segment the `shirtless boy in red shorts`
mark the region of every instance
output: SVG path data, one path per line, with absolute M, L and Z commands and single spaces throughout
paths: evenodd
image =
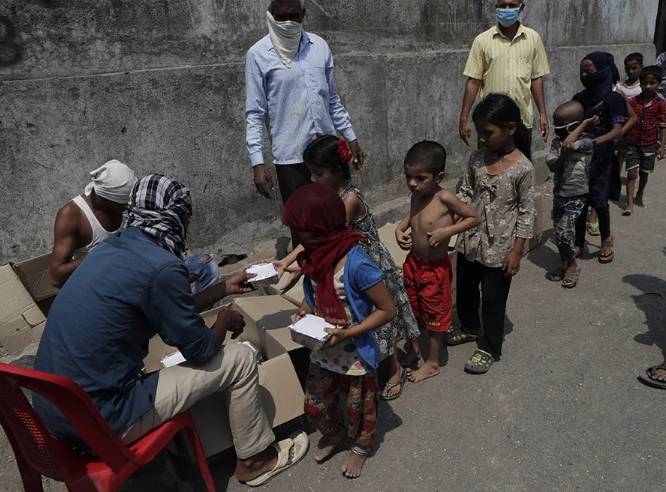
M 395 232 L 397 241 L 401 248 L 410 251 L 403 268 L 405 286 L 415 317 L 429 332 L 429 347 L 426 361 L 419 369 L 409 372 L 409 380 L 415 383 L 439 375 L 439 351 L 444 334 L 450 330 L 452 322 L 452 306 L 451 289 L 452 273 L 448 253 L 449 238 L 479 225 L 479 214 L 462 202 L 451 192 L 440 187 L 440 183 L 445 176 L 446 151 L 440 144 L 430 141 L 423 141 L 411 147 L 405 159 L 404 164 L 407 185 L 411 192 L 411 211 L 398 225 Z

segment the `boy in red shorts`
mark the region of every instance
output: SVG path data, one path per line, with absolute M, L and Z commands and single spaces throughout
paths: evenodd
M 666 154 L 664 147 L 666 136 L 666 101 L 658 96 L 657 90 L 663 78 L 663 72 L 659 66 L 649 66 L 642 70 L 639 77 L 642 90 L 641 94 L 628 100 L 639 120 L 629 133 L 626 155 L 627 185 L 627 206 L 622 215 L 629 216 L 633 213 L 634 203 L 639 206 L 644 206 L 644 193 L 648 180 L 649 174 L 653 172 L 656 158 L 663 159 Z M 635 186 L 640 173 L 640 178 L 638 191 L 634 197 Z
M 440 183 L 445 176 L 446 152 L 440 144 L 430 141 L 423 141 L 411 147 L 404 161 L 404 166 L 407 185 L 411 192 L 411 205 L 409 214 L 398 225 L 395 232 L 397 241 L 401 248 L 410 251 L 403 268 L 405 287 L 415 316 L 429 333 L 429 347 L 426 361 L 419 369 L 409 372 L 408 379 L 415 383 L 439 375 L 439 351 L 444 334 L 450 330 L 452 322 L 452 309 L 451 288 L 452 274 L 448 254 L 449 238 L 474 227 L 479 224 L 479 215 L 451 192 L 440 187 Z

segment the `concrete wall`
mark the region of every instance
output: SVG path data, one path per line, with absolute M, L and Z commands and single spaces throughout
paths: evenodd
M 244 144 L 243 56 L 247 48 L 265 34 L 264 13 L 268 0 L 0 0 L 0 262 L 30 257 L 50 250 L 52 221 L 57 208 L 83 189 L 87 172 L 111 157 L 121 159 L 141 173 L 158 172 L 180 179 L 192 189 L 196 208 L 190 238 L 192 246 L 217 251 L 248 251 L 256 241 L 278 234 L 280 203 L 259 198 L 254 192 Z M 329 2 L 307 0 L 307 29 L 321 34 L 329 41 L 336 56 L 338 88 L 370 160 L 356 180 L 375 204 L 404 194 L 400 168 L 405 151 L 417 140 L 433 137 L 450 149 L 450 175 L 459 174 L 468 153 L 457 137 L 457 119 L 464 80 L 461 75 L 469 45 L 477 33 L 492 24 L 494 2 L 487 0 L 337 0 Z M 635 49 L 654 56 L 652 43 L 658 0 L 531 1 L 527 4 L 526 23 L 541 32 L 549 52 L 553 73 L 547 84 L 549 106 L 566 99 L 579 88 L 577 72 L 578 61 L 587 51 L 609 49 L 619 58 Z

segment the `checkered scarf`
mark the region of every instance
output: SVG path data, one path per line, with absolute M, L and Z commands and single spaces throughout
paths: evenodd
M 151 236 L 164 248 L 182 259 L 185 249 L 185 242 L 188 224 L 192 213 L 192 208 L 190 192 L 184 185 L 160 175 L 147 175 L 137 182 L 132 190 L 128 207 L 128 227 L 137 227 L 147 234 Z

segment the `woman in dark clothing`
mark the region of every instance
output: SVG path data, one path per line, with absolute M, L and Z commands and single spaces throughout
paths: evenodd
M 597 212 L 602 243 L 599 259 L 600 263 L 611 263 L 614 258 L 613 240 L 610 227 L 609 195 L 614 164 L 616 160 L 614 155 L 615 141 L 621 137 L 623 126 L 628 118 L 627 104 L 623 96 L 613 91 L 614 84 L 619 81 L 620 76 L 612 55 L 604 52 L 595 52 L 585 56 L 580 65 L 581 81 L 585 89 L 574 96 L 574 100 L 582 104 L 585 111 L 585 118 L 597 117 L 599 121 L 590 132 L 595 144 L 590 167 L 590 190 L 587 203 Z M 585 244 L 587 208 L 578 219 L 576 229 L 576 240 L 577 252 L 580 256 Z

